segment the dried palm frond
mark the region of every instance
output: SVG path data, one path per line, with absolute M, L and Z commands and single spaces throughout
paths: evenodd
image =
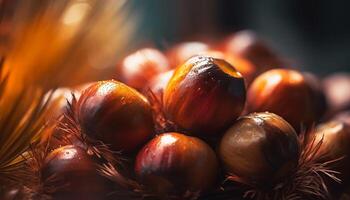
M 100 68 L 114 64 L 119 52 L 124 49 L 130 37 L 136 20 L 131 16 L 125 0 L 107 0 L 103 1 L 97 0 L 49 0 L 45 1 L 41 0 L 5 0 L 2 6 L 13 7 L 14 12 L 6 15 L 0 24 L 5 23 L 9 30 L 7 34 L 0 39 L 0 41 L 7 41 L 0 44 L 6 57 L 5 72 L 11 71 L 11 76 L 9 79 L 9 86 L 16 88 L 20 79 L 29 83 L 35 83 L 48 88 L 55 87 L 60 84 L 64 85 L 68 85 L 98 78 L 106 72 Z
M 68 85 L 103 75 L 97 68 L 107 66 L 114 62 L 118 54 L 129 40 L 134 23 L 134 19 L 130 18 L 126 1 L 118 0 L 108 0 L 104 1 L 96 0 L 0 0 L 0 54 L 5 55 L 6 60 L 1 60 L 0 73 L 0 186 L 11 183 L 22 184 L 21 178 L 26 172 L 22 170 L 24 162 L 31 155 L 25 154 L 32 142 L 39 138 L 42 133 L 50 131 L 52 127 L 46 120 L 48 114 L 54 105 L 47 106 L 50 98 L 44 97 L 46 92 L 61 85 Z
M 7 84 L 7 79 L 5 78 L 0 79 L 0 135 L 0 183 L 4 184 L 5 182 L 18 181 L 22 178 L 21 169 L 23 169 L 23 163 L 25 160 L 24 156 L 20 156 L 28 149 L 30 143 L 38 138 L 41 133 L 48 128 L 45 119 L 45 113 L 50 112 L 50 109 L 46 109 L 46 103 L 43 103 L 43 98 L 44 94 L 42 90 L 29 86 L 20 90 L 18 96 L 14 97 L 9 95 Z

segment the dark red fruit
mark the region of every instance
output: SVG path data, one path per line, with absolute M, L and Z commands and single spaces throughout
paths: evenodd
M 79 199 L 92 200 L 103 199 L 107 194 L 109 184 L 106 178 L 105 178 L 98 173 L 97 164 L 93 161 L 92 156 L 88 155 L 84 149 L 69 145 L 57 149 L 51 152 L 47 157 L 41 171 L 44 188 L 54 200 L 74 200 Z
M 218 173 L 218 165 L 214 151 L 205 143 L 200 139 L 177 133 L 166 133 L 160 135 L 153 139 L 138 153 L 135 166 L 135 172 L 141 180 L 159 194 L 162 195 L 170 194 L 181 195 L 186 192 L 198 192 L 207 190 L 215 183 Z
M 77 116 L 81 127 L 84 133 L 92 138 L 100 140 L 111 146 L 112 149 L 118 151 L 131 151 L 136 150 L 137 147 L 147 141 L 154 132 L 154 126 L 151 106 L 145 97 L 135 90 L 122 83 L 112 80 L 107 81 L 100 81 L 92 85 L 83 92 L 77 104 Z

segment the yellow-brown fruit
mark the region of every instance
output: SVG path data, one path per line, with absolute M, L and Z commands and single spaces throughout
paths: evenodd
M 219 154 L 227 172 L 237 181 L 245 184 L 262 187 L 273 185 L 282 181 L 285 177 L 289 177 L 295 171 L 298 164 L 298 160 L 300 155 L 300 146 L 298 140 L 297 134 L 290 124 L 280 117 L 272 113 L 253 113 L 242 117 L 224 134 L 219 147 Z

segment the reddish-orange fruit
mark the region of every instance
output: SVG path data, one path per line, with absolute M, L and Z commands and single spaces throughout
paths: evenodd
M 277 114 L 287 121 L 298 131 L 299 131 L 302 126 L 307 127 L 318 120 L 321 116 L 318 115 L 318 105 L 315 96 L 315 92 L 308 82 L 300 72 L 294 70 L 284 69 L 276 69 L 265 72 L 256 78 L 248 89 L 247 98 L 247 108 L 248 112 L 261 112 L 268 111 Z
M 218 173 L 218 163 L 214 151 L 203 141 L 197 138 L 188 136 L 178 133 L 164 133 L 151 140 L 138 154 L 136 159 L 135 170 L 136 173 L 140 179 L 160 194 L 171 194 L 181 195 L 185 192 L 199 192 L 210 188 L 216 181 Z
M 77 104 L 77 116 L 83 132 L 84 133 L 92 138 L 100 140 L 107 144 L 111 145 L 111 149 L 119 151 L 121 150 L 128 151 L 134 151 L 138 146 L 147 141 L 154 132 L 154 126 L 151 106 L 145 97 L 135 90 L 122 83 L 112 80 L 108 81 L 100 81 L 92 85 L 83 92 Z
M 182 64 L 187 61 L 187 60 L 193 56 L 198 55 L 198 53 L 209 50 L 210 49 L 209 45 L 206 44 L 202 42 L 197 41 L 193 41 L 191 42 L 186 42 L 180 43 L 169 49 L 166 53 L 167 56 L 169 61 L 172 68 L 174 68 Z
M 257 68 L 257 74 L 259 74 L 270 69 L 283 67 L 285 65 L 283 61 L 259 38 L 254 32 L 250 31 L 242 31 L 235 33 L 224 40 L 224 41 L 218 48 L 227 53 L 247 60 L 253 63 Z
M 246 92 L 243 77 L 235 68 L 226 61 L 206 56 L 194 56 L 185 63 L 177 68 L 168 84 L 163 96 L 165 113 L 178 125 L 191 133 L 210 134 L 218 133 L 232 124 L 243 110 Z
M 167 59 L 163 53 L 158 50 L 150 48 L 144 48 L 133 53 L 123 59 L 120 65 L 118 65 L 117 73 L 117 77 L 123 82 L 132 87 L 136 89 L 141 90 L 148 84 L 151 79 L 160 73 L 164 72 L 169 70 L 169 64 Z

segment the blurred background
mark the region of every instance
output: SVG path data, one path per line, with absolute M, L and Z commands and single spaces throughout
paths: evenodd
M 140 46 L 153 42 L 160 48 L 166 48 L 179 41 L 194 40 L 212 38 L 218 40 L 228 34 L 244 29 L 249 29 L 254 31 L 277 52 L 289 60 L 293 67 L 314 72 L 323 75 L 338 71 L 350 71 L 350 14 L 349 10 L 350 2 L 338 0 L 331 1 L 323 0 L 312 0 L 308 1 L 302 0 L 272 0 L 268 1 L 246 0 L 178 0 L 174 1 L 156 0 L 134 0 L 136 12 L 140 15 L 139 28 L 136 34 L 137 42 L 133 45 Z
M 229 35 L 241 30 L 252 30 L 270 47 L 289 63 L 290 67 L 313 72 L 323 76 L 336 71 L 350 71 L 350 14 L 349 10 L 350 2 L 338 0 L 331 1 L 321 0 L 271 0 L 267 1 L 247 0 L 143 0 L 107 0 L 103 1 L 89 0 L 80 0 L 42 1 L 0 0 L 0 53 L 4 55 L 15 54 L 5 52 L 15 48 L 9 47 L 10 41 L 17 41 L 20 45 L 24 44 L 23 51 L 30 49 L 34 52 L 33 46 L 45 49 L 50 48 L 45 40 L 55 41 L 59 45 L 67 43 L 73 47 L 76 42 L 84 43 L 77 54 L 81 57 L 89 57 L 88 61 L 81 59 L 79 65 L 91 65 L 96 68 L 107 68 L 114 65 L 118 59 L 142 47 L 149 46 L 154 46 L 163 50 L 167 49 L 182 41 L 192 41 L 219 42 L 223 40 Z M 59 21 L 59 16 L 73 13 L 72 17 L 81 16 L 78 22 L 71 28 Z M 68 12 L 71 5 L 85 3 L 89 10 L 78 10 L 78 13 Z M 34 23 L 32 30 L 37 29 L 45 33 L 32 32 L 27 35 L 28 30 L 23 31 L 23 25 L 30 24 L 29 19 Z M 56 60 L 66 60 L 65 64 L 78 65 L 71 61 L 78 57 L 74 55 L 70 58 L 58 56 Z M 53 20 L 40 24 L 37 16 L 44 16 L 45 21 L 50 15 Z M 70 46 L 67 50 L 68 55 L 75 51 Z M 15 50 L 16 54 L 23 59 L 23 53 Z M 52 51 L 56 51 L 57 47 L 51 44 Z M 39 61 L 49 56 L 38 56 Z M 50 52 L 36 48 L 37 52 Z M 129 5 L 121 7 L 125 2 Z M 33 61 L 31 65 L 37 65 L 37 63 Z M 42 12 L 45 8 L 49 12 Z M 81 17 L 84 13 L 88 17 Z M 52 40 L 52 36 L 59 39 Z M 71 41 L 67 42 L 68 35 Z M 33 39 L 32 35 L 38 36 Z M 81 42 L 82 38 L 87 40 Z M 97 70 L 96 74 L 100 74 Z

